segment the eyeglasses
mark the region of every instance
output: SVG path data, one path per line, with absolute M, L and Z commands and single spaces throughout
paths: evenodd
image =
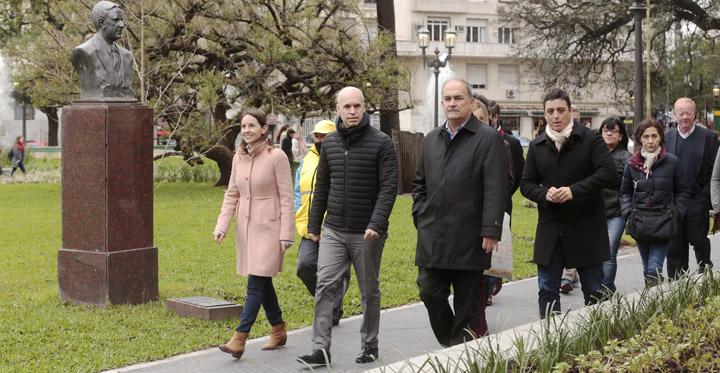
M 614 134 L 618 134 L 621 132 L 617 129 L 611 129 L 603 128 L 602 132 L 605 134 L 609 134 L 610 133 Z

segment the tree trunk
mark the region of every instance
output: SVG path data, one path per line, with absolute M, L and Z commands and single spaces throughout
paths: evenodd
M 390 89 L 385 93 L 386 100 L 381 104 L 380 113 L 380 129 L 389 136 L 392 137 L 392 129 L 400 130 L 399 114 L 398 91 Z M 377 19 L 380 32 L 386 32 L 392 39 L 391 48 L 386 52 L 387 56 L 397 58 L 397 51 L 395 37 L 395 25 L 394 0 L 377 0 Z
M 48 120 L 48 146 L 58 146 L 58 129 L 59 125 L 58 112 L 58 106 L 51 106 L 49 107 L 41 107 L 39 110 L 47 116 Z
M 228 186 L 230 178 L 232 167 L 233 151 L 225 145 L 219 144 L 213 147 L 204 155 L 208 158 L 216 162 L 220 171 L 220 177 L 214 186 L 218 187 L 223 186 Z

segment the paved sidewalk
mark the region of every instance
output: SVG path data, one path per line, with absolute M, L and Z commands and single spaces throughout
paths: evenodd
M 428 316 L 422 302 L 382 311 L 379 339 L 380 360 L 374 363 L 356 364 L 353 359 L 360 350 L 360 333 L 361 315 L 342 320 L 339 326 L 333 328 L 332 361 L 331 370 L 320 366 L 316 371 L 349 372 L 358 372 L 401 361 L 442 349 L 435 339 L 429 324 Z M 215 348 L 178 356 L 163 360 L 111 370 L 115 372 L 294 372 L 310 371 L 305 366 L 295 361 L 296 357 L 310 352 L 312 331 L 310 327 L 289 332 L 287 345 L 274 351 L 261 351 L 260 347 L 265 343 L 267 337 L 258 338 L 247 342 L 245 353 L 241 359 L 235 359 Z M 493 305 L 487 308 L 487 320 L 491 333 L 510 329 L 540 320 L 537 305 L 537 277 L 505 284 L 502 290 L 493 300 Z M 636 248 L 627 248 L 618 253 L 618 268 L 616 283 L 618 292 L 628 294 L 640 291 L 644 286 L 640 258 Z M 562 310 L 583 308 L 583 297 L 579 286 L 570 295 L 561 295 Z M 714 248 L 720 246 L 720 235 L 710 237 Z M 720 251 L 716 249 L 711 257 L 720 266 Z M 695 262 L 691 248 L 691 262 Z

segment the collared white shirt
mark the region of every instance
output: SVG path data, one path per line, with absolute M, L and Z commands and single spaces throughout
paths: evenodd
M 678 130 L 678 134 L 684 139 L 686 139 L 694 132 L 696 125 L 693 125 L 690 130 L 687 134 L 683 134 L 680 130 L 680 129 L 679 125 L 677 129 Z

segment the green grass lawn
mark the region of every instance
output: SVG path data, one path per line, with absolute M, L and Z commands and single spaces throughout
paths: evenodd
M 0 194 L 3 202 L 0 211 L 0 285 L 4 290 L 0 295 L 0 371 L 98 371 L 166 357 L 218 345 L 227 341 L 239 320 L 207 321 L 180 317 L 165 310 L 165 299 L 189 296 L 206 296 L 244 303 L 246 279 L 235 274 L 235 243 L 233 230 L 219 247 L 211 237 L 224 191 L 207 183 L 164 183 L 154 191 L 155 244 L 159 249 L 160 301 L 137 306 L 79 306 L 59 300 L 57 284 L 57 252 L 61 247 L 61 186 L 57 183 L 0 185 Z M 387 308 L 419 301 L 414 262 L 416 234 L 410 213 L 412 201 L 409 196 L 398 197 L 390 222 L 390 234 L 384 250 L 381 272 L 382 307 Z M 288 327 L 294 329 L 311 325 L 314 302 L 296 275 L 297 244 L 285 256 L 285 269 L 274 281 Z M 530 263 L 537 210 L 523 207 L 523 197 L 516 193 L 513 223 L 515 234 L 515 277 L 520 278 L 536 275 L 535 266 Z M 344 303 L 346 316 L 361 313 L 359 292 L 354 277 Z M 262 312 L 252 331 L 251 338 L 268 334 L 270 328 Z

